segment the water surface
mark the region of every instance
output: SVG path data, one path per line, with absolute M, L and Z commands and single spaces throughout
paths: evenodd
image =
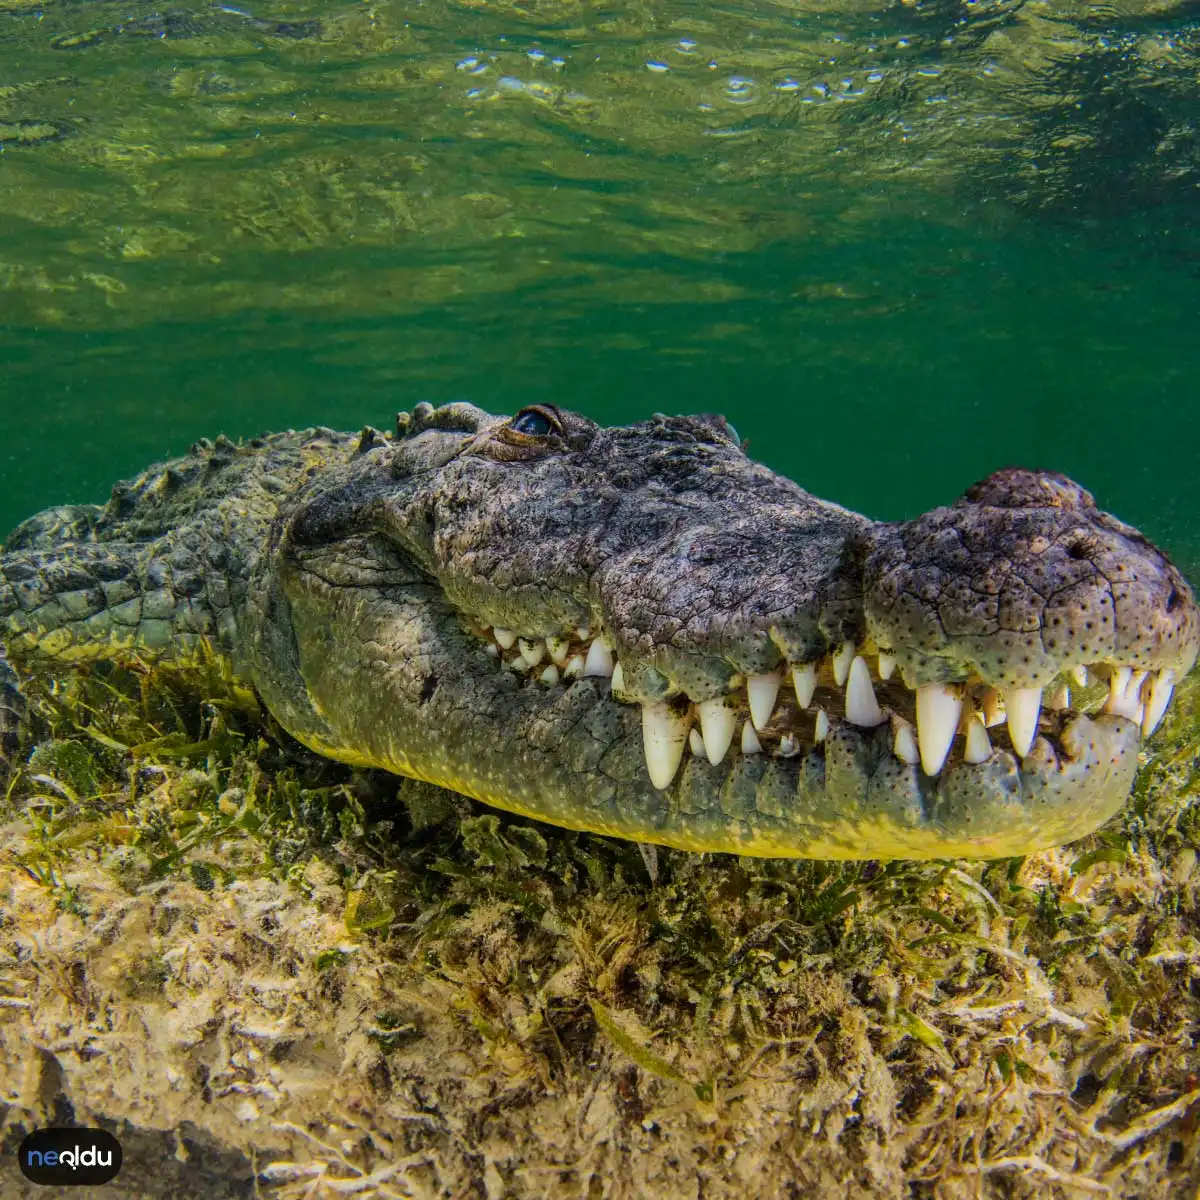
M 1046 3 L 653 4 L 501 3 L 26 4 L 0 1 L 0 528 L 51 502 L 103 499 L 114 480 L 217 431 L 239 436 L 300 424 L 387 425 L 398 407 L 463 398 L 499 412 L 539 399 L 577 408 L 607 423 L 663 412 L 721 410 L 764 461 L 822 495 L 880 517 L 898 518 L 951 499 L 988 470 L 1011 463 L 1064 470 L 1190 565 L 1199 563 L 1200 307 L 1200 23 L 1186 5 Z

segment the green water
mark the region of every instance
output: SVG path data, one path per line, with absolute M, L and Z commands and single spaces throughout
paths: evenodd
M 821 495 L 881 517 L 898 518 L 946 501 L 995 466 L 1020 464 L 1064 470 L 1194 569 L 1200 561 L 1200 335 L 1200 22 L 1193 7 L 1146 3 L 720 4 L 447 3 L 151 4 L 0 2 L 0 529 L 48 503 L 102 499 L 113 482 L 207 434 L 245 435 L 300 424 L 387 425 L 397 408 L 464 397 L 496 412 L 547 399 L 613 423 L 664 411 L 723 411 L 764 461 Z

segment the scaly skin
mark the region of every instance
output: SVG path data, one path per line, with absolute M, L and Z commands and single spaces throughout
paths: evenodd
M 680 847 L 761 855 L 856 858 L 1016 855 L 1083 835 L 1113 815 L 1129 793 L 1140 743 L 1200 648 L 1200 616 L 1186 581 L 1141 535 L 1095 508 L 1088 493 L 1059 476 L 1011 470 L 990 477 L 956 504 L 900 525 L 880 524 L 823 501 L 749 460 L 721 418 L 668 418 L 607 430 L 573 414 L 539 407 L 507 420 L 462 404 L 401 414 L 394 437 L 315 430 L 260 439 L 238 448 L 222 439 L 117 488 L 108 506 L 49 510 L 17 529 L 0 555 L 0 633 L 11 660 L 30 669 L 97 659 L 154 661 L 166 667 L 215 654 L 256 687 L 274 716 L 303 743 L 333 758 L 413 776 L 555 824 Z M 1111 695 L 1086 693 L 1090 712 L 1028 702 L 1084 664 Z M 987 738 L 971 709 L 994 710 L 1008 699 L 1015 755 L 999 722 Z M 748 726 L 747 688 L 766 699 Z M 799 693 L 771 682 L 796 667 Z M 920 710 L 923 771 L 910 723 Z M 619 674 L 612 680 L 603 645 L 614 647 Z

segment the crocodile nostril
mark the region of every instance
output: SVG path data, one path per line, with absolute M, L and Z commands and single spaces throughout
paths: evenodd
M 1180 603 L 1180 597 L 1177 589 L 1172 588 L 1165 602 L 1165 608 L 1168 613 L 1172 613 L 1176 611 Z
M 1088 545 L 1082 541 L 1076 541 L 1067 548 L 1067 553 L 1070 558 L 1074 560 L 1082 560 L 1088 556 Z

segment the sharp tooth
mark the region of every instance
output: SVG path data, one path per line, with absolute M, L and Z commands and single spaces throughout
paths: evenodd
M 779 747 L 779 752 L 782 757 L 792 757 L 796 755 L 800 752 L 800 746 L 797 738 L 792 733 L 786 733 L 781 737 Z
M 587 624 L 577 627 L 576 632 L 578 639 L 582 642 L 587 642 L 590 635 L 590 628 Z
M 918 742 L 922 767 L 926 775 L 936 775 L 944 763 L 958 726 L 963 701 L 957 690 L 947 685 L 934 683 L 921 686 L 917 692 L 916 710 Z
M 507 661 L 506 666 L 510 669 L 517 672 L 523 672 L 528 668 L 528 664 L 522 655 L 518 655 L 512 659 Z
M 689 733 L 689 721 L 687 716 L 677 716 L 667 704 L 659 702 L 642 705 L 642 723 L 644 751 L 649 776 L 654 787 L 660 790 L 665 789 L 671 782 L 679 766 Z
M 560 682 L 560 674 L 557 666 L 552 663 L 545 668 L 539 676 L 541 682 L 548 685 L 554 685 Z
M 798 703 L 801 708 L 807 708 L 811 703 L 815 692 L 817 679 L 815 664 L 806 664 L 792 668 L 792 679 Z
M 498 644 L 505 650 L 511 649 L 516 641 L 516 636 L 514 632 L 500 627 L 493 627 L 492 634 Z
M 1003 723 L 1006 715 L 1003 701 L 999 692 L 989 687 L 980 698 L 980 703 L 985 724 L 989 729 Z
M 983 763 L 991 756 L 992 748 L 983 721 L 976 715 L 972 715 L 967 723 L 966 740 L 964 758 L 967 763 L 976 764 Z
M 1106 712 L 1122 716 L 1141 723 L 1141 718 L 1139 714 L 1140 704 L 1134 684 L 1135 677 L 1133 671 L 1127 667 L 1120 667 L 1113 671 L 1109 680 L 1109 696 L 1104 708 Z M 1136 685 L 1140 687 L 1140 679 Z
M 854 657 L 854 643 L 846 640 L 833 658 L 833 669 L 835 681 L 839 687 L 844 686 L 847 680 L 851 664 Z
M 864 658 L 859 656 L 854 658 L 849 671 L 846 693 L 845 708 L 846 719 L 856 726 L 870 728 L 882 724 L 884 717 L 876 699 L 871 681 L 869 668 Z
M 1078 686 L 1082 688 L 1088 686 L 1088 670 L 1086 665 L 1078 664 L 1070 668 L 1073 678 Z
M 743 726 L 741 738 L 741 750 L 744 755 L 752 755 L 761 753 L 762 746 L 750 722 L 746 721 Z
M 548 637 L 545 642 L 552 661 L 561 667 L 567 662 L 570 655 L 570 642 L 568 638 L 559 636 L 560 637 Z
M 1168 668 L 1157 672 L 1151 682 L 1142 725 L 1143 736 L 1148 736 L 1153 733 L 1161 721 L 1172 698 L 1174 687 L 1174 672 Z
M 584 676 L 594 676 L 611 677 L 614 669 L 614 661 L 611 647 L 603 638 L 597 637 L 591 644 L 588 650 L 583 671 Z
M 1062 711 L 1070 708 L 1070 693 L 1069 688 L 1066 684 L 1062 684 L 1052 693 L 1047 701 L 1047 706 L 1050 710 L 1057 711 Z
M 912 726 L 908 722 L 897 719 L 894 730 L 893 752 L 898 759 L 910 765 L 916 764 L 920 759 L 917 743 Z
M 578 654 L 569 659 L 563 670 L 563 679 L 575 679 L 583 674 L 585 667 L 585 660 L 583 656 Z
M 704 743 L 700 733 L 697 729 L 693 728 L 689 732 L 689 747 L 693 755 L 697 757 L 704 755 L 705 751 Z
M 814 730 L 814 743 L 819 743 L 825 740 L 828 735 L 830 727 L 828 716 L 823 709 L 818 708 L 815 721 Z
M 1029 753 L 1038 731 L 1038 723 L 1042 702 L 1042 688 L 1011 688 L 1004 691 L 1004 697 L 1009 735 L 1017 755 L 1023 758 Z
M 878 656 L 878 672 L 880 679 L 886 681 L 891 678 L 895 670 L 896 664 L 895 656 L 881 651 Z
M 531 668 L 541 662 L 546 652 L 545 644 L 540 640 L 533 640 L 519 639 L 518 645 L 522 655 Z
M 734 713 L 724 698 L 720 697 L 699 703 L 698 708 L 703 740 L 704 749 L 711 764 L 716 765 L 722 761 L 732 741 L 736 723 Z
M 611 679 L 611 690 L 614 694 L 624 689 L 623 666 L 618 662 L 614 667 Z
M 780 672 L 776 671 L 767 674 L 749 675 L 746 685 L 751 719 L 756 730 L 763 730 L 771 718 L 781 681 Z
M 488 642 L 485 646 L 485 652 L 490 656 L 494 658 L 498 657 L 500 653 L 500 647 L 493 642 Z

